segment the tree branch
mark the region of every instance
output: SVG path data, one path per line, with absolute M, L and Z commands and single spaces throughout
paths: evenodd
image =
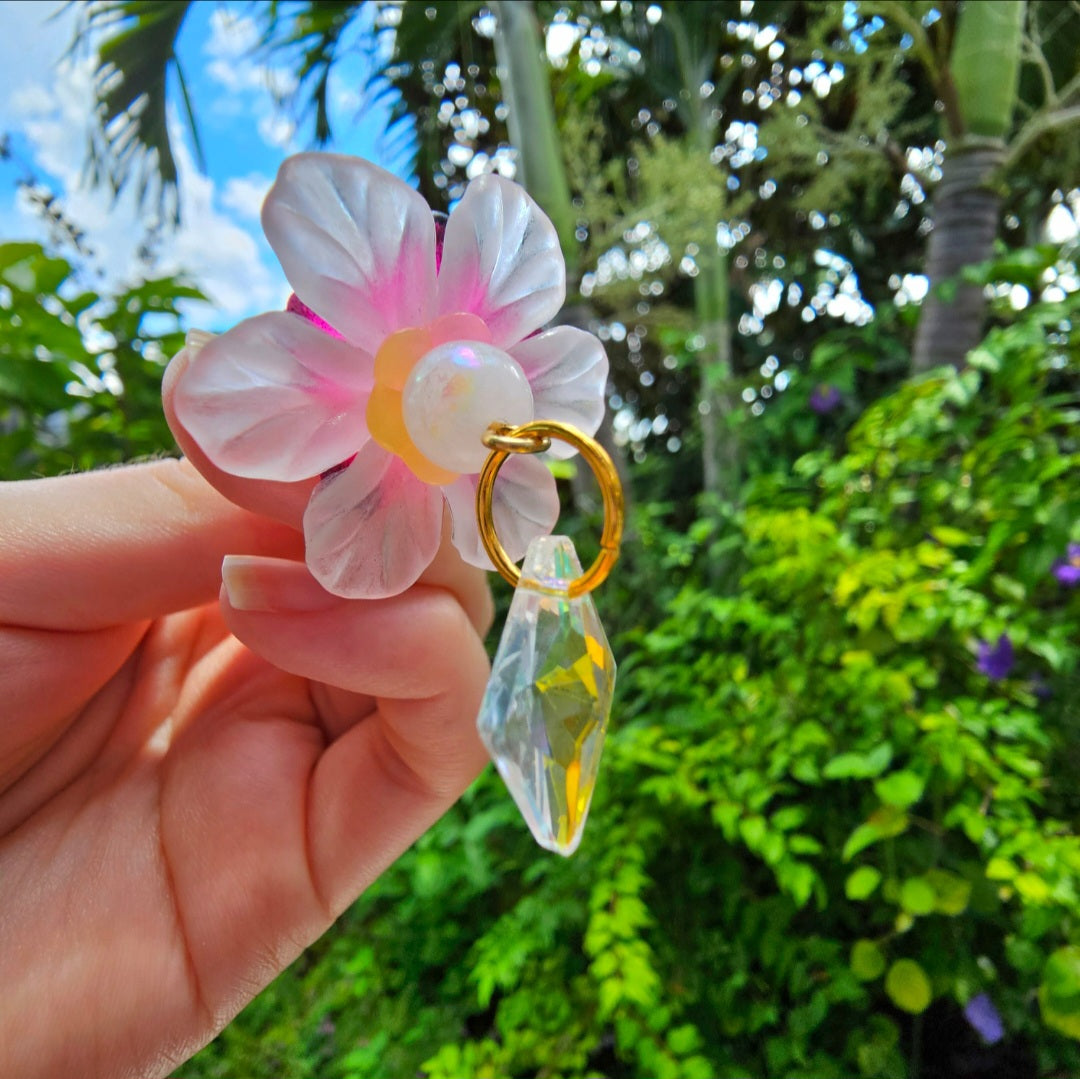
M 1080 97 L 1080 72 L 1064 85 L 1058 94 L 1058 103 L 1062 105 L 1066 105 L 1075 97 Z
M 1039 71 L 1043 84 L 1046 104 L 1052 107 L 1058 105 L 1058 97 L 1051 71 L 1041 48 L 1040 42 L 1032 36 L 1023 38 L 1022 47 L 1025 58 L 1031 61 Z
M 1002 166 L 1002 170 L 1007 170 L 1019 161 L 1031 146 L 1035 142 L 1044 135 L 1080 123 L 1080 105 L 1047 112 L 1041 112 L 1025 125 L 1012 142 Z

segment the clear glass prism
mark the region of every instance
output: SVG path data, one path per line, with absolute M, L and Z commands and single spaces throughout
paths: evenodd
M 478 718 L 479 734 L 539 845 L 568 857 L 579 845 L 592 798 L 614 690 L 616 665 L 590 594 L 570 599 L 566 588 L 582 572 L 573 544 L 566 536 L 542 536 L 529 545 Z

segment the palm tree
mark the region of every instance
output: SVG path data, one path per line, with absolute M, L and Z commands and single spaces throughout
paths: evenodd
M 912 37 L 916 51 L 937 86 L 948 131 L 948 147 L 940 183 L 934 194 L 934 224 L 926 263 L 932 289 L 922 309 L 913 355 L 912 368 L 918 372 L 943 363 L 959 367 L 982 335 L 986 303 L 982 285 L 961 280 L 962 270 L 991 259 L 1002 210 L 1006 172 L 1037 145 L 1080 122 L 1080 74 L 1077 69 L 1078 53 L 1073 50 L 1059 90 L 1044 44 L 1037 35 L 1043 20 L 1071 16 L 1058 32 L 1075 31 L 1075 14 L 1068 5 L 1027 4 L 1024 0 L 985 0 L 962 7 L 947 61 L 938 59 L 924 26 L 899 4 L 882 5 L 882 12 L 900 23 Z M 1013 125 L 1020 98 L 1020 67 L 1026 55 L 1040 70 L 1041 104 L 1017 131 Z M 1031 29 L 1026 39 L 1024 33 L 1025 17 Z
M 92 132 L 88 158 L 93 182 L 106 181 L 116 193 L 131 182 L 137 185 L 140 200 L 146 201 L 155 188 L 161 208 L 172 202 L 172 215 L 178 218 L 177 171 L 166 119 L 169 77 L 174 73 L 192 135 L 197 159 L 203 168 L 203 154 L 183 72 L 174 48 L 192 0 L 107 0 L 103 3 L 84 3 L 77 7 L 76 35 L 70 51 L 96 49 L 95 91 L 97 96 L 97 128 Z

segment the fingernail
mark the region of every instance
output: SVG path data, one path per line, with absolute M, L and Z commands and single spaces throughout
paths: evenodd
M 222 566 L 222 578 L 229 605 L 237 611 L 270 612 L 307 612 L 329 609 L 343 600 L 326 591 L 314 579 L 304 564 L 288 560 L 256 556 L 229 555 L 224 558 Z
M 192 329 L 187 331 L 185 338 L 185 346 L 188 352 L 190 358 L 194 358 L 205 345 L 214 338 L 215 334 L 199 329 Z

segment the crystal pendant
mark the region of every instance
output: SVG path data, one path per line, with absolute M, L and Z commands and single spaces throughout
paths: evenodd
M 590 594 L 570 599 L 566 589 L 582 572 L 573 544 L 567 537 L 543 536 L 532 541 L 525 558 L 478 718 L 478 732 L 539 845 L 568 857 L 580 843 L 596 779 L 615 683 L 616 665 Z

